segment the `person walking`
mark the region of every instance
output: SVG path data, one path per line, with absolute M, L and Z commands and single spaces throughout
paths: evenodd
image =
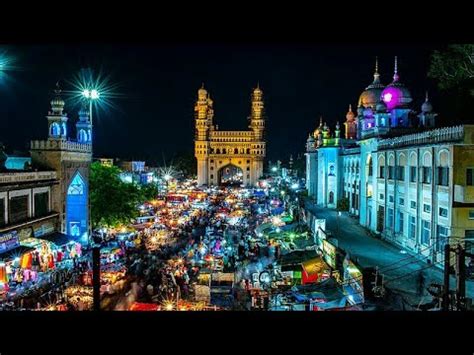
M 423 296 L 424 294 L 426 282 L 426 276 L 424 272 L 424 270 L 420 270 L 417 277 L 418 294 L 419 296 Z

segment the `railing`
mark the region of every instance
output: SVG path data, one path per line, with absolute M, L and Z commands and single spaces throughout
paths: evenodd
M 402 136 L 388 139 L 381 140 L 378 144 L 379 149 L 386 149 L 396 147 L 415 145 L 438 143 L 442 142 L 459 141 L 464 138 L 464 126 L 460 125 L 461 126 L 456 126 L 437 129 L 432 130 L 419 133 Z
M 61 140 L 32 140 L 30 146 L 32 150 L 63 150 L 81 152 L 87 153 L 91 153 L 92 149 L 91 144 L 80 143 L 71 141 Z
M 229 137 L 242 136 L 246 136 L 251 137 L 255 134 L 254 133 L 253 131 L 212 131 L 211 136 Z
M 10 172 L 0 173 L 0 184 L 9 183 L 26 182 L 31 181 L 48 180 L 52 180 L 57 179 L 57 175 L 56 171 L 45 171 L 41 172 Z

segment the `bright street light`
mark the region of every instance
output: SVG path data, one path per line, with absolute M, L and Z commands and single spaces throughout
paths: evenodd
M 277 167 L 272 167 L 272 171 L 275 172 L 277 171 Z

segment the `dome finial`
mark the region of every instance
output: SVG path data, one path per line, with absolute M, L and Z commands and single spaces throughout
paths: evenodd
M 374 76 L 374 80 L 373 84 L 378 84 L 380 81 L 380 75 L 378 71 L 378 58 L 376 55 L 375 60 L 375 67 Z
M 398 69 L 398 58 L 399 57 L 395 56 L 394 67 L 394 74 L 393 78 L 394 82 L 398 81 L 399 80 Z
M 204 89 L 204 82 L 202 82 L 201 90 L 202 89 Z
M 425 101 L 428 102 L 429 100 L 428 91 L 426 91 L 425 94 Z
M 349 110 L 347 111 L 352 112 L 352 106 L 353 105 L 349 104 Z

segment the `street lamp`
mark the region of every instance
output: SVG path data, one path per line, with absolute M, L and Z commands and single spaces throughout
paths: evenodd
M 87 100 L 89 101 L 89 115 L 91 123 L 91 126 L 93 122 L 92 119 L 92 108 L 93 102 L 94 100 L 98 100 L 100 97 L 100 92 L 96 89 L 84 89 L 82 92 L 82 96 Z

